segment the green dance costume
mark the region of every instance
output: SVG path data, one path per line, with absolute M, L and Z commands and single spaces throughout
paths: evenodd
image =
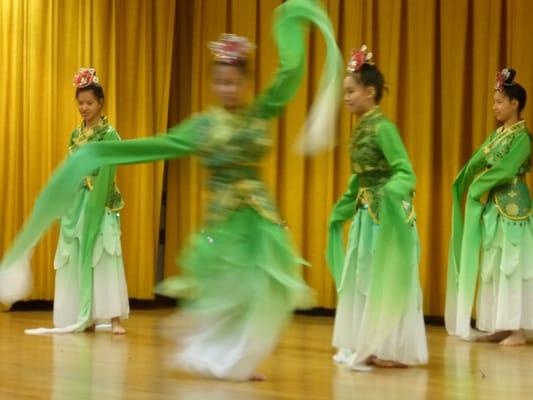
M 364 362 L 371 356 L 410 365 L 427 363 L 427 348 L 422 310 L 422 300 L 418 277 L 418 258 L 419 248 L 412 197 L 415 184 L 415 176 L 405 149 L 395 125 L 384 116 L 378 106 L 361 117 L 351 136 L 350 153 L 352 172 L 348 190 L 335 205 L 330 220 L 327 259 L 338 290 L 338 304 L 335 322 L 333 345 L 340 350 L 333 359 L 354 369 L 366 369 Z M 343 244 L 343 223 L 352 220 L 346 253 Z
M 445 321 L 448 332 L 466 339 L 471 338 L 470 322 L 477 284 L 478 286 L 477 311 L 477 327 L 483 331 L 490 332 L 525 329 L 533 329 L 533 227 L 531 213 L 531 198 L 524 176 L 531 168 L 531 137 L 523 120 L 508 128 L 500 128 L 493 132 L 460 172 L 453 185 L 452 234 L 450 244 Z M 467 194 L 464 217 L 462 211 L 463 194 Z M 483 204 L 485 194 L 488 200 Z

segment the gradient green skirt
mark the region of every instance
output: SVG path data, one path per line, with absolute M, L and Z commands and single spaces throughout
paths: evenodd
M 525 329 L 533 330 L 533 218 L 517 221 L 510 220 L 500 214 L 493 201 L 487 203 L 483 214 L 481 264 L 478 287 L 477 304 L 477 326 L 481 331 L 490 332 Z
M 422 295 L 418 279 L 418 235 L 415 223 L 409 228 L 412 246 L 412 256 L 404 261 L 411 264 L 404 267 L 412 271 L 406 306 L 397 324 L 385 335 L 383 340 L 374 348 L 369 351 L 361 346 L 367 345 L 361 339 L 368 328 L 364 323 L 366 313 L 374 314 L 378 311 L 371 309 L 368 300 L 372 289 L 371 280 L 375 279 L 372 262 L 376 251 L 376 239 L 381 228 L 371 217 L 366 208 L 359 208 L 354 217 L 350 229 L 348 244 L 341 281 L 338 290 L 338 301 L 333 338 L 333 346 L 339 349 L 333 360 L 338 363 L 345 364 L 350 367 L 359 368 L 356 362 L 357 352 L 366 351 L 372 355 L 384 360 L 396 361 L 408 365 L 417 365 L 427 363 L 428 355 L 422 306 Z M 388 318 L 387 315 L 376 315 L 376 318 Z M 394 292 L 387 294 L 394 297 Z M 403 288 L 396 288 L 401 292 Z
M 295 308 L 307 308 L 313 305 L 313 294 L 302 278 L 300 268 L 303 263 L 294 250 L 285 228 L 266 219 L 249 207 L 244 207 L 232 213 L 225 221 L 205 229 L 194 235 L 179 261 L 179 265 L 187 272 L 183 277 L 170 278 L 159 285 L 157 291 L 161 294 L 174 297 L 188 296 L 177 318 L 184 323 L 176 334 L 179 350 L 171 356 L 171 365 L 198 375 L 224 379 L 245 380 L 251 377 L 259 363 L 272 352 L 283 328 Z

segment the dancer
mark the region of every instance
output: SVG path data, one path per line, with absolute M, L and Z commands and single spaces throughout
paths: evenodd
M 496 119 L 501 125 L 480 147 L 460 172 L 453 185 L 452 234 L 450 244 L 446 307 L 446 326 L 449 333 L 468 340 L 497 341 L 504 345 L 521 345 L 525 343 L 523 329 L 533 329 L 533 228 L 531 212 L 531 197 L 524 176 L 531 168 L 531 138 L 525 122 L 519 117 L 526 104 L 526 90 L 514 80 L 517 71 L 505 68 L 497 74 L 493 107 Z M 477 327 L 482 333 L 471 331 L 470 322 L 476 288 L 478 284 L 477 307 Z M 466 197 L 464 218 L 462 212 L 462 202 L 464 193 Z
M 74 204 L 67 214 L 61 218 L 60 234 L 54 264 L 56 271 L 54 305 L 54 325 L 59 328 L 72 327 L 79 320 L 88 320 L 90 329 L 96 322 L 107 322 L 111 320 L 113 334 L 125 334 L 125 329 L 120 325 L 120 320 L 128 317 L 129 311 L 128 296 L 121 250 L 120 233 L 120 210 L 125 206 L 122 197 L 115 183 L 115 167 L 109 166 L 100 169 L 84 179 L 75 197 Z M 70 154 L 88 143 L 121 139 L 102 113 L 104 102 L 104 92 L 94 69 L 82 69 L 74 76 L 74 81 L 79 112 L 83 119 L 83 123 L 72 132 L 69 145 Z M 84 225 L 99 224 L 96 236 L 85 236 L 89 229 Z M 81 249 L 85 249 L 90 258 L 84 258 Z M 86 328 L 84 323 L 79 329 Z
M 129 308 L 128 295 L 121 250 L 120 231 L 120 211 L 124 205 L 122 197 L 115 183 L 115 167 L 107 166 L 96 170 L 89 175 L 83 178 L 74 195 L 72 205 L 61 219 L 60 232 L 54 263 L 56 271 L 55 282 L 54 311 L 53 316 L 55 328 L 28 329 L 25 333 L 34 334 L 80 332 L 94 329 L 97 322 L 111 323 L 112 334 L 123 334 L 127 332 L 119 322 L 129 316 Z M 104 92 L 94 69 L 81 68 L 74 78 L 79 113 L 84 121 L 72 132 L 69 143 L 70 155 L 89 143 L 120 140 L 118 134 L 102 114 L 104 103 Z
M 351 135 L 350 154 L 352 172 L 347 191 L 335 205 L 330 218 L 327 258 L 338 290 L 338 304 L 334 326 L 333 345 L 338 351 L 334 358 L 335 362 L 347 365 L 354 370 L 370 370 L 371 366 L 386 367 L 401 367 L 426 363 L 428 357 L 422 306 L 422 298 L 418 278 L 419 243 L 412 200 L 416 178 L 396 126 L 384 116 L 378 104 L 383 96 L 384 77 L 372 61 L 372 55 L 364 45 L 360 50 L 354 50 L 348 65 L 348 73 L 344 81 L 344 100 L 351 114 L 360 118 Z M 342 224 L 352 219 L 347 250 L 344 257 Z

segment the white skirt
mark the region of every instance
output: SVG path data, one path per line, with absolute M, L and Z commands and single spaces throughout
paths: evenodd
M 375 236 L 379 227 L 371 218 L 366 209 L 360 209 L 356 214 L 351 226 L 346 257 L 344 266 L 342 286 L 338 296 L 338 304 L 336 314 L 333 337 L 333 346 L 339 350 L 333 359 L 337 362 L 350 365 L 357 348 L 359 332 L 365 328 L 361 325 L 365 307 L 371 273 L 371 269 Z M 411 287 L 418 288 L 409 295 L 407 310 L 396 327 L 373 355 L 384 360 L 395 361 L 407 365 L 417 365 L 427 363 L 428 355 L 422 304 L 422 296 L 418 280 L 418 274 L 413 274 L 415 281 Z M 416 236 L 416 229 L 412 232 Z M 415 247 L 412 251 L 419 251 Z M 413 268 L 419 269 L 414 264 Z
M 529 330 L 533 329 L 533 226 L 531 218 L 521 221 L 512 221 L 501 216 L 492 202 L 488 206 L 483 216 L 483 223 L 481 267 L 477 300 L 477 326 L 481 331 L 490 332 L 525 329 Z
M 92 318 L 95 323 L 109 322 L 110 318 L 119 317 L 124 320 L 129 314 L 129 304 L 120 239 L 120 217 L 118 213 L 106 210 L 102 221 L 101 230 L 95 242 L 93 253 L 93 295 Z M 80 277 L 81 268 L 79 256 L 80 240 L 75 235 L 68 244 L 64 237 L 60 237 L 54 263 L 56 269 L 55 284 L 54 313 L 54 326 L 61 328 L 76 323 L 79 311 Z
M 177 349 L 168 351 L 167 363 L 169 367 L 184 370 L 192 374 L 212 378 L 232 380 L 249 380 L 256 371 L 257 366 L 274 350 L 283 329 L 289 321 L 292 311 L 288 297 L 280 294 L 280 285 L 265 273 L 262 281 L 250 282 L 233 275 L 220 278 L 226 282 L 235 280 L 235 285 L 244 285 L 244 290 L 236 290 L 237 297 L 244 293 L 249 295 L 245 303 L 236 302 L 233 306 L 223 307 L 219 310 L 200 312 L 193 306 L 177 313 L 168 320 L 170 324 L 163 330 L 177 345 Z M 233 296 L 228 293 L 228 300 Z

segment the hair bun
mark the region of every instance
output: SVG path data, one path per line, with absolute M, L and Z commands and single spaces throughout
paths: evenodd
M 508 85 L 514 83 L 514 79 L 516 75 L 516 70 L 512 69 L 508 69 L 509 73 L 509 75 L 505 81 L 504 83 Z

